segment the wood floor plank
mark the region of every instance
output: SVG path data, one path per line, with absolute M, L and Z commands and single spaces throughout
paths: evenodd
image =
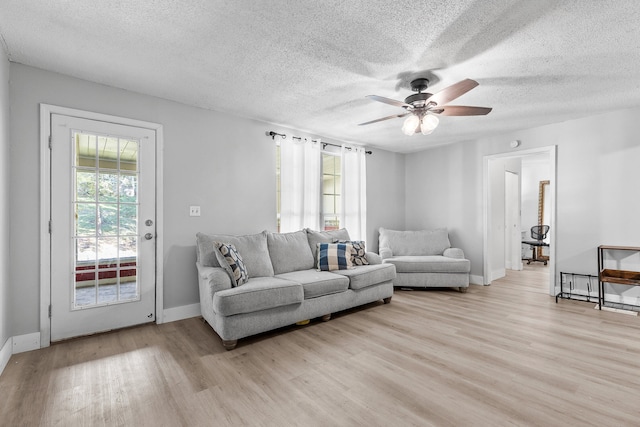
M 381 426 L 392 425 L 449 426 L 542 425 L 546 426 L 591 425 L 637 426 L 640 418 L 640 318 L 593 309 L 593 303 L 563 300 L 558 303 L 547 294 L 548 266 L 533 265 L 520 272 L 511 272 L 488 287 L 473 286 L 464 294 L 450 289 L 396 290 L 392 304 L 377 303 L 335 314 L 329 322 L 315 321 L 306 326 L 293 326 L 241 340 L 235 350 L 227 352 L 212 329 L 200 317 L 161 325 L 152 324 L 59 343 L 45 349 L 13 355 L 0 378 L 0 425 L 48 426 L 52 425 L 283 426 Z

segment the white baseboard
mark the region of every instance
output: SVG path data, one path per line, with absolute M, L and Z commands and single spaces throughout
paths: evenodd
M 1 374 L 8 363 L 10 358 L 12 354 L 12 339 L 13 338 L 9 337 L 4 344 L 0 350 L 0 374 Z
M 165 309 L 164 308 L 162 323 L 166 323 L 189 318 L 196 317 L 201 315 L 200 303 L 193 304 Z
M 13 337 L 13 348 L 12 353 L 15 354 L 33 350 L 40 349 L 40 332 L 36 332 L 34 333 L 26 334 Z
M 471 275 L 470 274 L 469 279 L 470 284 L 479 285 L 484 285 L 483 280 L 484 282 L 484 280 L 483 276 L 473 275 Z

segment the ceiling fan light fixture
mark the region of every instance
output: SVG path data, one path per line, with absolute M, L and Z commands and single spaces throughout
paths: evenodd
M 420 130 L 423 135 L 427 135 L 433 132 L 433 130 L 437 127 L 439 123 L 439 119 L 435 116 L 430 114 L 426 114 L 422 119 L 420 123 Z
M 405 135 L 410 136 L 412 136 L 415 132 L 420 123 L 420 119 L 418 116 L 411 114 L 404 122 L 404 123 L 402 127 L 402 131 Z
M 367 95 L 369 99 L 405 109 L 403 114 L 396 114 L 358 124 L 367 125 L 396 118 L 408 116 L 403 123 L 402 131 L 406 136 L 411 136 L 419 132 L 425 135 L 431 134 L 440 122 L 436 115 L 453 116 L 477 116 L 489 114 L 493 109 L 486 107 L 446 105 L 451 101 L 463 95 L 477 86 L 478 82 L 471 79 L 465 79 L 447 87 L 434 94 L 423 92 L 428 86 L 429 81 L 425 78 L 416 78 L 411 83 L 411 87 L 416 93 L 405 98 L 404 102 L 375 95 Z

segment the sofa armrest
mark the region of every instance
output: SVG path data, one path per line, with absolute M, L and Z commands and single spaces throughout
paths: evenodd
M 374 252 L 366 252 L 365 256 L 370 265 L 380 264 L 382 263 L 382 259 L 379 255 Z
M 380 248 L 379 251 L 380 256 L 382 260 L 389 258 L 393 256 L 392 250 L 389 248 Z
M 458 259 L 465 259 L 463 250 L 459 248 L 448 248 L 444 250 L 443 255 L 443 256 Z
M 200 263 L 196 263 L 198 269 L 199 281 L 209 287 L 212 295 L 216 292 L 231 288 L 231 280 L 225 269 L 218 267 L 203 267 Z

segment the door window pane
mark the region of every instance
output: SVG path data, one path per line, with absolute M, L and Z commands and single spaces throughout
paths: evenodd
M 96 223 L 96 203 L 76 203 L 75 224 L 76 236 L 95 236 L 97 232 Z
M 75 206 L 75 227 L 74 308 L 83 308 L 139 300 L 140 294 L 137 278 L 138 204 L 138 141 L 103 135 L 95 135 L 75 132 L 73 176 L 75 180 L 74 202 Z
M 92 202 L 95 201 L 96 195 L 96 176 L 94 171 L 89 171 L 78 169 L 76 172 L 76 197 L 77 201 L 88 201 Z
M 99 173 L 98 190 L 98 200 L 101 202 L 116 202 L 118 197 L 118 188 L 119 184 L 118 179 L 118 173 Z

